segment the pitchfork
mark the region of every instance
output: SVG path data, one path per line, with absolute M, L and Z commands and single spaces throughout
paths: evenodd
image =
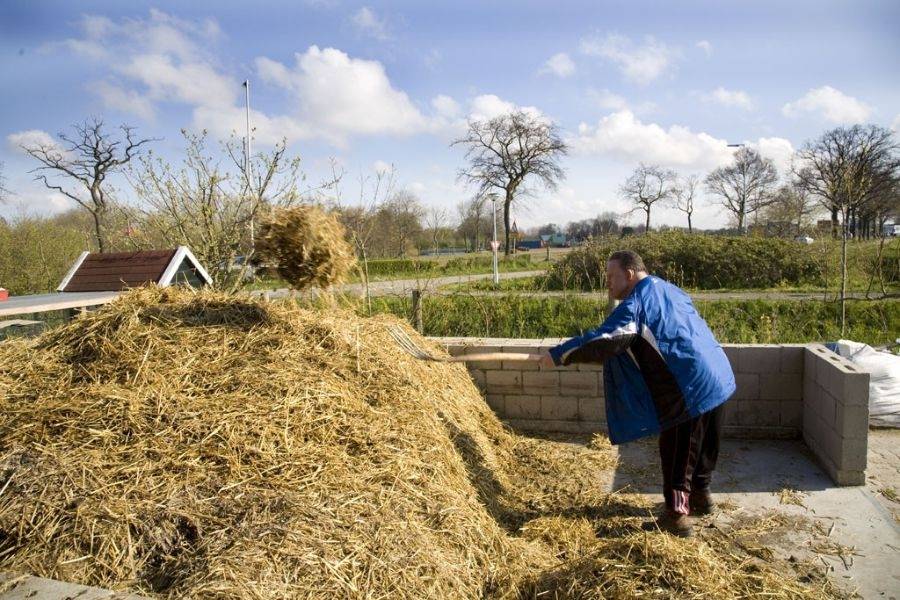
M 475 353 L 452 357 L 435 356 L 415 343 L 399 325 L 388 325 L 388 331 L 401 348 L 410 355 L 420 360 L 440 362 L 464 362 L 487 361 L 537 361 L 542 358 L 543 354 L 504 352 L 491 352 Z

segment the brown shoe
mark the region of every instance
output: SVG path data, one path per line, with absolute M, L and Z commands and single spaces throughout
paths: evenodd
M 658 529 L 681 538 L 688 538 L 693 536 L 693 530 L 688 516 L 668 510 L 664 514 L 656 520 L 655 525 Z
M 699 515 L 709 515 L 713 513 L 715 509 L 715 503 L 709 490 L 707 489 L 692 491 L 689 496 L 689 507 L 692 514 Z

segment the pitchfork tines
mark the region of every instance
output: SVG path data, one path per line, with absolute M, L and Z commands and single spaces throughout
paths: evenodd
M 543 354 L 507 352 L 493 352 L 469 353 L 458 356 L 436 356 L 415 343 L 399 325 L 388 325 L 387 328 L 389 333 L 401 348 L 406 352 L 417 359 L 421 360 L 439 362 L 466 362 L 489 361 L 537 361 L 542 358 Z

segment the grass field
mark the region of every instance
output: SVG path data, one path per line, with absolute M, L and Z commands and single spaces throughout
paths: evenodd
M 544 298 L 524 297 L 516 294 L 488 297 L 462 295 L 426 296 L 423 306 L 424 333 L 435 336 L 512 337 L 521 338 L 564 337 L 575 335 L 598 325 L 604 318 L 605 302 L 577 296 Z M 840 338 L 839 307 L 838 303 L 818 301 L 716 300 L 696 302 L 697 307 L 721 343 L 797 343 L 833 341 Z M 888 344 L 900 335 L 900 302 L 890 300 L 860 301 L 848 303 L 848 329 L 844 337 L 874 345 Z M 373 311 L 391 313 L 409 319 L 411 309 L 409 299 L 397 297 L 373 298 Z
M 487 251 L 462 255 L 435 257 L 426 257 L 415 259 L 391 259 L 370 261 L 370 274 L 369 278 L 370 282 L 400 279 L 420 279 L 464 275 L 487 274 L 492 272 L 491 255 Z M 544 270 L 562 254 L 555 250 L 551 255 L 551 262 L 546 262 L 546 253 L 542 251 L 515 254 L 508 259 L 501 257 L 498 265 L 500 273 Z M 266 276 L 255 281 L 246 288 L 253 290 L 287 288 L 288 284 L 279 278 Z M 354 271 L 347 283 L 358 283 L 363 279 L 358 271 Z

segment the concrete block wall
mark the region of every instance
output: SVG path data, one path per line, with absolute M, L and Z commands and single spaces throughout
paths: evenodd
M 767 439 L 803 438 L 831 477 L 840 485 L 857 485 L 864 470 L 867 430 L 868 376 L 823 346 L 798 344 L 768 345 L 730 344 L 723 347 L 735 373 L 737 391 L 725 406 L 724 436 L 729 437 Z M 602 368 L 598 365 L 579 365 L 542 369 L 537 364 L 513 361 L 468 363 L 469 372 L 498 416 L 519 430 L 584 433 L 606 430 L 606 424 Z M 562 341 L 556 338 L 533 339 L 483 338 L 431 338 L 444 346 L 451 355 L 480 352 L 543 352 Z
M 856 365 L 832 352 L 820 344 L 811 344 L 806 347 L 804 355 L 803 424 L 803 437 L 804 441 L 834 481 L 840 485 L 864 485 L 867 455 L 868 427 L 869 374 L 860 370 Z

